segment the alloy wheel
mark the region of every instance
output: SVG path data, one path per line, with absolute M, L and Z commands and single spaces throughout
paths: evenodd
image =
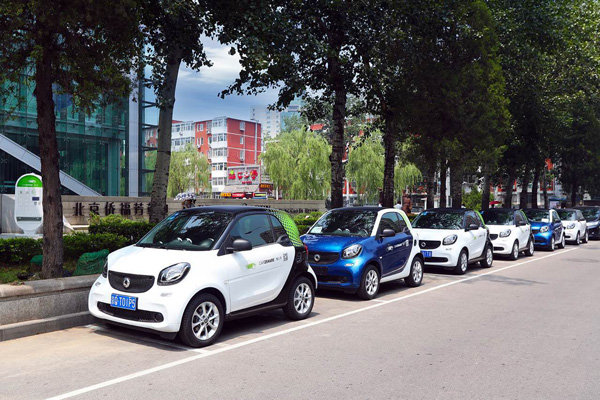
M 205 301 L 198 306 L 194 312 L 191 322 L 192 330 L 197 338 L 201 340 L 209 340 L 214 336 L 218 329 L 220 322 L 220 316 L 218 308 L 215 304 L 209 301 Z
M 366 276 L 366 291 L 369 296 L 373 296 L 377 291 L 379 283 L 378 280 L 378 276 L 376 271 L 372 269 L 372 270 L 368 271 L 368 272 Z
M 414 282 L 420 282 L 422 278 L 423 274 L 423 267 L 421 261 L 418 259 L 414 262 L 412 274 L 412 278 Z
M 310 308 L 313 298 L 311 289 L 307 283 L 302 283 L 297 286 L 294 295 L 294 306 L 297 312 L 301 314 L 305 314 Z
M 462 253 L 460 261 L 461 263 L 460 267 L 463 272 L 467 270 L 468 265 L 468 261 L 466 253 Z
M 513 258 L 516 259 L 518 258 L 519 254 L 519 248 L 517 243 L 515 242 L 513 246 Z

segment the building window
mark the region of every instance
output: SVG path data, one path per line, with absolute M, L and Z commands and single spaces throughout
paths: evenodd
M 241 122 L 240 123 L 240 130 L 245 130 L 245 122 L 243 121 Z
M 244 136 L 240 136 L 240 144 L 244 144 Z
M 245 159 L 245 152 L 246 151 L 242 150 L 240 152 L 240 161 L 244 161 Z
M 202 123 L 200 124 L 199 125 L 199 130 L 202 131 L 204 130 L 204 124 Z
M 200 140 L 200 144 L 201 146 L 205 143 L 204 142 L 203 138 L 198 139 Z

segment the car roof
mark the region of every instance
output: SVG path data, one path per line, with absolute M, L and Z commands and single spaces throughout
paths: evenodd
M 573 209 L 583 210 L 584 209 L 600 209 L 600 206 L 576 206 L 578 207 L 573 207 Z
M 372 211 L 377 212 L 388 208 L 377 206 L 361 206 L 359 207 L 344 207 L 332 209 L 331 211 Z
M 483 212 L 492 211 L 507 212 L 513 212 L 520 211 L 519 209 L 507 208 L 488 208 L 490 209 L 482 210 L 480 211 Z
M 253 211 L 257 211 L 266 212 L 273 209 L 261 207 L 251 206 L 225 205 L 223 206 L 209 206 L 193 207 L 193 208 L 178 210 L 180 211 L 196 213 L 199 212 L 224 212 L 228 213 L 237 214 Z
M 552 209 L 540 208 L 526 208 L 522 210 L 525 211 L 543 211 L 548 212 Z
M 557 209 L 557 211 L 577 211 L 577 209 L 573 208 L 560 208 L 562 209 Z
M 463 208 L 459 209 L 445 208 L 433 208 L 425 210 L 422 212 L 437 212 L 456 213 L 467 213 L 465 212 L 474 211 L 471 209 Z

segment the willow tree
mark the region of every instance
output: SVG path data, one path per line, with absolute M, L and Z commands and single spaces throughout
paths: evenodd
M 207 189 L 210 185 L 210 165 L 206 157 L 198 152 L 197 148 L 192 144 L 188 143 L 182 151 L 173 152 L 171 157 L 169 178 L 168 187 L 168 197 L 174 197 L 179 193 L 202 188 Z
M 97 105 L 96 101 L 102 96 L 105 101 L 114 100 L 127 96 L 131 89 L 129 74 L 136 67 L 141 47 L 141 37 L 139 33 L 139 2 L 134 0 L 113 1 L 103 0 L 55 0 L 50 3 L 39 0 L 0 0 L 0 82 L 18 83 L 24 81 L 35 86 L 34 95 L 36 100 L 37 124 L 43 184 L 43 258 L 42 275 L 47 278 L 62 276 L 63 252 L 63 214 L 59 173 L 59 155 L 56 128 L 54 93 L 68 94 L 82 113 L 89 112 Z M 10 91 L 19 87 L 8 83 L 0 95 L 21 95 Z
M 367 203 L 377 202 L 384 172 L 384 149 L 380 132 L 376 131 L 368 136 L 360 136 L 355 138 L 353 145 L 348 154 L 348 162 L 346 168 L 347 177 L 356 182 L 357 191 L 360 196 L 364 197 Z
M 311 131 L 297 130 L 278 134 L 277 141 L 266 142 L 266 151 L 260 156 L 264 163 L 266 170 L 275 186 L 282 189 L 287 198 L 302 200 L 320 200 L 326 198 L 330 189 L 330 171 L 328 158 L 331 152 L 331 148 L 325 139 Z
M 403 163 L 398 162 L 395 167 L 394 182 L 396 194 L 399 196 L 403 193 L 403 191 L 415 185 L 423 179 L 423 175 L 419 168 L 415 165 L 411 163 L 401 164 Z

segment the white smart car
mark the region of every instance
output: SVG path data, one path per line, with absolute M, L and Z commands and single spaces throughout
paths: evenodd
M 524 252 L 528 256 L 533 256 L 535 249 L 535 241 L 531 230 L 531 226 L 525 214 L 520 210 L 505 208 L 482 210 L 481 214 L 488 229 L 490 234 L 490 238 L 493 244 L 493 250 L 494 254 L 505 255 L 515 261 L 518 257 L 520 252 Z
M 298 320 L 308 317 L 312 310 L 317 279 L 307 262 L 307 252 L 299 237 L 298 231 L 292 219 L 285 212 L 255 207 L 218 206 L 187 209 L 174 213 L 160 223 L 136 244 L 119 250 L 110 254 L 103 272 L 90 289 L 88 304 L 90 312 L 96 317 L 111 323 L 158 332 L 163 337 L 174 338 L 178 332 L 181 340 L 189 346 L 200 347 L 213 343 L 219 335 L 226 320 L 281 307 L 290 319 Z
M 573 209 L 556 209 L 557 212 L 561 219 L 564 230 L 565 240 L 574 244 L 577 245 L 588 242 L 588 229 L 587 222 L 581 210 Z
M 420 248 L 426 265 L 437 266 L 452 270 L 458 274 L 466 273 L 468 264 L 479 262 L 482 267 L 488 268 L 492 266 L 493 260 L 493 251 L 488 232 L 480 215 L 475 211 L 468 209 L 438 209 L 425 210 L 419 214 L 412 223 L 414 231 L 418 235 Z

